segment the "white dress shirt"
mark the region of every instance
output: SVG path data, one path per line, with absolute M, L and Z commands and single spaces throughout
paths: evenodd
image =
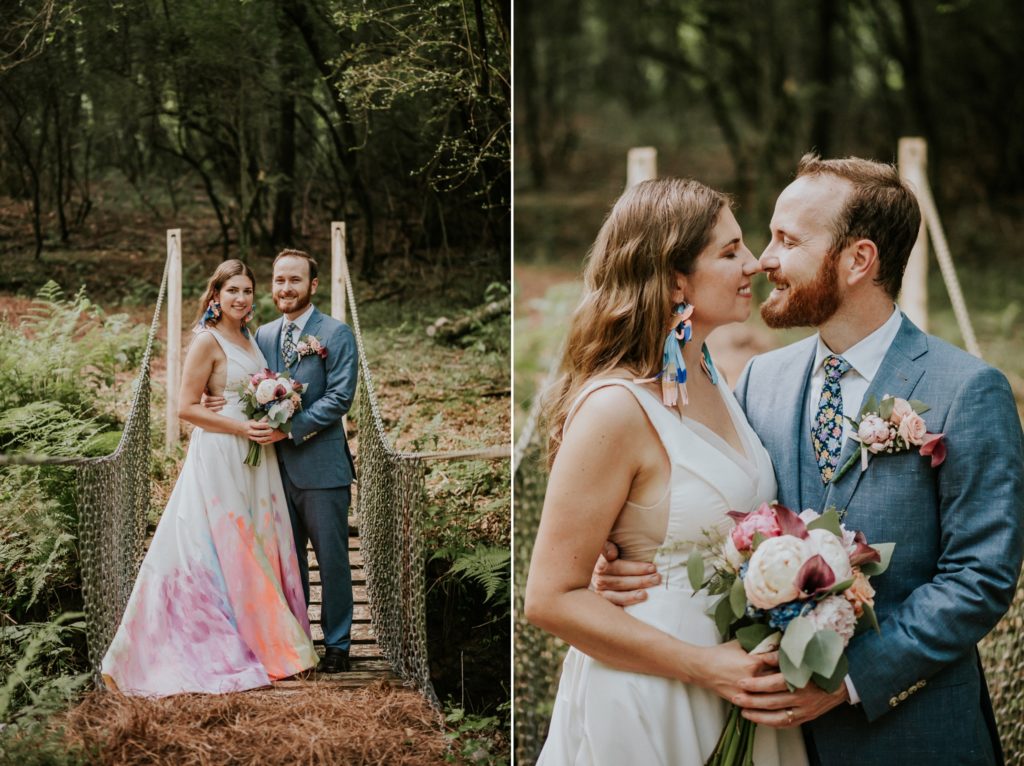
M 293 320 L 288 320 L 287 317 L 282 317 L 283 322 L 281 336 L 281 347 L 282 357 L 284 354 L 284 343 L 287 333 L 287 328 L 289 321 L 293 322 L 297 325 L 297 329 L 294 333 L 293 337 L 293 341 L 297 344 L 300 337 L 302 336 L 303 330 L 309 319 L 312 313 L 314 307 L 311 303 L 304 312 Z
M 855 418 L 859 415 L 865 394 L 898 332 L 902 323 L 902 317 L 898 306 L 894 306 L 893 314 L 876 330 L 840 355 L 852 366 L 840 379 L 844 416 Z M 825 379 L 823 363 L 825 357 L 834 353 L 828 348 L 819 335 L 806 406 L 809 414 L 808 423 L 814 423 Z M 860 700 L 849 674 L 845 679 L 851 704 L 858 704 Z M 843 445 L 850 434 L 850 424 L 843 418 Z

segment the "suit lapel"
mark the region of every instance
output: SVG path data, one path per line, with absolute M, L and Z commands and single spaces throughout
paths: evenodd
M 864 397 L 865 403 L 872 395 L 879 401 L 887 395 L 909 400 L 915 387 L 924 373 L 924 365 L 916 361 L 928 351 L 927 337 L 911 321 L 903 316 L 902 324 L 879 369 L 869 386 Z M 837 482 L 832 483 L 828 486 L 822 508 L 834 506 L 841 511 L 846 509 L 865 472 L 855 465 Z M 837 464 L 841 468 L 854 455 L 859 446 L 857 442 L 847 438 Z M 871 460 L 887 459 L 883 456 L 874 456 Z
M 283 365 L 281 357 L 281 339 L 284 322 L 284 317 L 282 316 L 275 321 L 270 335 L 273 346 L 271 355 L 272 369 L 279 372 L 283 369 Z
M 816 347 L 816 342 L 810 344 L 802 365 L 794 365 L 794 369 L 800 369 L 800 377 L 794 381 L 795 385 L 779 387 L 780 394 L 777 412 L 790 414 L 790 419 L 783 428 L 783 444 L 788 446 L 782 449 L 774 450 L 772 455 L 779 488 L 779 498 L 797 499 L 796 507 L 802 508 L 800 472 L 800 451 L 798 446 L 802 444 L 801 433 L 805 420 L 806 398 Z

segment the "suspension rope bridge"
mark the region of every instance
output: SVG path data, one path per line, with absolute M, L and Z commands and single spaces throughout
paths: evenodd
M 357 482 L 353 487 L 353 511 L 358 522 L 350 543 L 355 603 L 351 656 L 353 670 L 326 681 L 284 680 L 274 686 L 289 693 L 313 682 L 340 686 L 362 686 L 379 680 L 413 686 L 437 709 L 441 707 L 431 682 L 427 651 L 425 561 L 423 534 L 426 464 L 433 460 L 509 460 L 509 448 L 496 447 L 448 452 L 399 452 L 391 443 L 384 428 L 360 323 L 354 289 L 346 262 L 339 273 L 332 274 L 332 293 L 341 287 L 348 302 L 359 355 L 360 379 L 351 416 L 358 423 Z M 89 663 L 98 688 L 103 688 L 99 666 L 125 609 L 147 544 L 151 454 L 150 413 L 152 360 L 163 307 L 168 300 L 169 282 L 180 292 L 180 274 L 173 273 L 170 247 L 144 351 L 121 440 L 113 454 L 94 458 L 56 458 L 28 455 L 0 455 L 0 465 L 66 465 L 75 468 L 81 572 Z M 315 644 L 322 648 L 319 571 L 312 550 L 307 551 L 311 573 L 310 619 Z M 173 230 L 175 237 L 180 267 L 180 230 Z M 169 349 L 169 368 L 180 356 Z M 168 384 L 178 377 L 168 368 Z

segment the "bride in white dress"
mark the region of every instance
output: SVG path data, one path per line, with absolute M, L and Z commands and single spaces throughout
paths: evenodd
M 572 319 L 560 381 L 550 408 L 551 474 L 527 584 L 525 609 L 528 620 L 572 644 L 564 663 L 547 740 L 538 762 L 544 766 L 638 763 L 649 765 L 703 764 L 712 753 L 742 679 L 776 670 L 763 657 L 749 655 L 735 642 L 722 644 L 703 593 L 694 596 L 686 572 L 687 558 L 709 531 L 730 529 L 729 510 L 749 511 L 776 496 L 772 463 L 702 344 L 715 327 L 748 319 L 751 308 L 751 276 L 759 270 L 724 195 L 692 180 L 663 179 L 643 183 L 626 191 L 609 214 L 588 256 L 584 296 Z M 636 587 L 646 589 L 643 601 L 621 610 L 588 588 L 594 564 L 606 540 L 616 543 L 623 558 L 651 561 L 653 573 Z M 800 766 L 807 763 L 801 732 L 758 727 L 753 760 L 757 766 Z M 667 329 L 679 319 L 680 304 L 691 307 L 692 338 L 666 344 Z M 676 384 L 671 366 L 655 381 L 674 343 L 681 343 L 687 378 L 685 387 Z

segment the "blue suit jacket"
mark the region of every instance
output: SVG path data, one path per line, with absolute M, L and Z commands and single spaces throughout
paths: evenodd
M 1013 598 L 1024 549 L 1024 461 L 1021 426 L 1009 384 L 1000 372 L 945 342 L 925 334 L 905 318 L 866 395 L 920 399 L 932 408 L 923 415 L 929 432 L 943 432 L 948 450 L 946 461 L 936 469 L 915 451 L 873 457 L 864 473 L 857 465 L 823 491 L 824 498 L 801 498 L 800 429 L 807 424 L 807 389 L 816 346 L 816 336 L 750 360 L 735 390 L 751 424 L 773 458 L 781 503 L 796 510 L 806 507 L 845 509 L 847 527 L 863 530 L 869 542 L 896 542 L 888 572 L 873 579 L 881 633 L 870 631 L 854 638 L 849 645 L 850 676 L 861 699 L 860 706 L 842 705 L 806 726 L 823 764 L 991 764 L 999 760 L 988 696 L 975 644 L 996 625 Z M 840 458 L 840 466 L 854 453 L 857 444 L 848 439 Z
M 304 356 L 286 370 L 281 351 L 282 317 L 261 327 L 256 332 L 255 339 L 272 369 L 277 372 L 287 371 L 292 377 L 308 386 L 302 397 L 302 409 L 293 416 L 290 437 L 276 443 L 277 453 L 290 480 L 301 489 L 323 489 L 350 485 L 354 478 L 354 466 L 341 419 L 350 410 L 355 394 L 358 370 L 358 352 L 354 336 L 349 326 L 314 309 L 301 334 L 316 336 L 327 349 L 326 360 L 314 354 Z

